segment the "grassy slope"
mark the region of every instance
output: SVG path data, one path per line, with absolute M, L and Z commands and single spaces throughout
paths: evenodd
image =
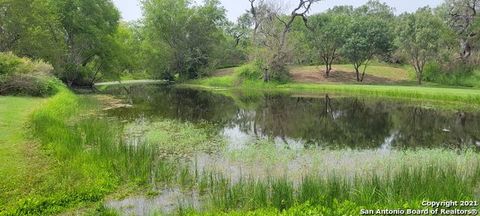
M 372 65 L 367 68 L 367 72 L 366 76 L 373 76 L 387 78 L 393 81 L 406 81 L 411 80 L 416 75 L 409 71 L 407 66 L 401 67 L 394 67 L 389 65 L 383 64 L 377 65 Z M 324 70 L 324 66 L 295 66 L 291 68 L 292 73 L 296 72 L 303 73 L 323 73 L 320 71 Z M 351 73 L 352 78 L 355 77 L 353 65 L 344 64 L 342 65 L 332 65 L 333 69 L 339 71 L 343 71 Z
M 50 215 L 65 212 L 74 215 L 103 215 L 109 213 L 101 204 L 106 196 L 124 187 L 134 188 L 135 191 L 143 191 L 147 188 L 151 188 L 150 183 L 153 179 L 164 184 L 178 184 L 176 165 L 165 161 L 156 161 L 153 156 L 160 153 L 154 145 L 163 144 L 162 153 L 168 154 L 177 152 L 186 151 L 206 145 L 205 150 L 210 150 L 211 146 L 206 144 L 214 141 L 207 129 L 197 128 L 189 124 L 173 121 L 163 121 L 155 125 L 156 133 L 149 136 L 152 146 L 148 145 L 132 148 L 121 140 L 123 130 L 119 123 L 95 116 L 103 106 L 97 98 L 77 96 L 63 87 L 59 93 L 40 104 L 41 100 L 30 98 L 0 98 L 0 121 L 0 137 L 1 151 L 0 159 L 2 176 L 13 176 L 14 178 L 0 178 L 2 192 L 0 196 L 0 215 Z M 23 152 L 32 148 L 22 144 L 28 140 L 22 136 L 27 130 L 43 149 L 25 156 Z M 47 165 L 35 159 L 39 155 L 45 155 L 45 160 L 55 162 Z M 176 143 L 175 148 L 167 146 L 173 139 Z M 28 119 L 30 128 L 22 127 Z M 216 140 L 216 144 L 222 145 L 222 141 Z M 16 122 L 19 118 L 24 121 Z M 30 174 L 38 175 L 33 178 Z M 22 175 L 15 176 L 18 172 Z
M 41 103 L 44 99 L 12 97 L 0 97 L 0 176 L 4 176 L 0 180 L 0 213 L 4 207 L 13 202 L 17 201 L 19 197 L 23 196 L 31 190 L 31 185 L 36 179 L 35 175 L 40 175 L 42 172 L 41 164 L 45 163 L 38 155 L 36 146 L 26 139 L 25 128 L 28 118 L 33 109 Z
M 312 94 L 337 93 L 348 95 L 358 95 L 376 97 L 384 97 L 404 99 L 429 101 L 429 100 L 450 102 L 451 103 L 461 103 L 470 106 L 480 106 L 480 90 L 467 88 L 457 88 L 427 84 L 423 86 L 415 86 L 408 82 L 401 85 L 382 84 L 380 85 L 351 84 L 339 83 L 327 83 L 323 84 L 290 82 L 285 84 L 273 83 L 264 83 L 260 80 L 243 80 L 239 78 L 237 72 L 223 76 L 216 76 L 194 81 L 185 86 L 196 87 L 211 89 L 226 88 L 230 89 L 234 88 L 239 89 L 262 90 Z M 385 66 L 380 66 L 374 70 L 377 75 L 386 76 L 393 76 L 394 72 L 400 69 L 391 67 L 391 71 L 387 72 L 380 72 L 379 68 L 389 68 Z M 409 75 L 398 75 L 404 78 Z M 397 76 L 392 79 L 397 79 Z

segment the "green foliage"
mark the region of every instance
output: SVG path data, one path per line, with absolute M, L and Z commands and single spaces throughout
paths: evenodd
M 220 41 L 224 40 L 222 30 L 219 25 L 225 21 L 225 9 L 220 6 L 219 0 L 206 0 L 202 6 L 193 6 L 189 1 L 183 0 L 179 1 L 175 0 L 149 0 L 142 3 L 145 11 L 145 20 L 146 24 L 145 29 L 147 35 L 147 39 L 154 54 L 151 58 L 158 58 L 165 62 L 162 67 L 158 67 L 154 73 L 159 77 L 172 80 L 177 76 L 182 80 L 186 80 L 201 77 L 205 72 L 215 61 L 212 57 L 216 47 Z
M 40 74 L 35 74 L 31 75 L 27 74 L 17 74 L 4 77 L 0 77 L 0 95 L 12 95 L 33 96 L 37 96 L 41 97 L 50 96 L 56 94 L 63 85 L 59 80 L 51 76 L 44 75 Z
M 423 80 L 425 81 L 432 82 L 450 86 L 478 87 L 480 87 L 480 71 L 474 69 L 474 67 L 460 63 L 460 64 L 449 65 L 449 67 L 446 67 L 434 62 L 430 62 L 425 65 Z
M 0 95 L 18 95 L 41 96 L 49 96 L 55 94 L 62 85 L 58 80 L 51 75 L 53 68 L 48 64 L 41 61 L 33 61 L 27 58 L 20 58 L 11 53 L 0 53 Z
M 415 14 L 404 14 L 401 18 L 397 30 L 397 44 L 401 55 L 405 56 L 415 69 L 419 85 L 423 79 L 423 73 L 425 64 L 437 57 L 441 44 L 441 38 L 442 32 L 445 32 L 445 27 L 442 21 L 434 15 L 431 9 L 429 7 L 420 9 Z
M 235 74 L 238 74 L 238 77 L 241 78 L 249 80 L 259 80 L 263 77 L 263 73 L 262 69 L 258 63 L 249 63 L 251 64 L 246 64 L 235 69 Z
M 362 66 L 366 66 L 371 59 L 375 56 L 383 56 L 388 54 L 391 52 L 392 48 L 393 35 L 389 28 L 389 23 L 380 17 L 361 15 L 353 17 L 349 26 L 345 44 L 342 48 L 342 55 L 355 65 L 354 66 L 357 76 L 357 81 L 363 81 L 363 74 L 360 78 L 359 69 Z
M 118 72 L 114 68 L 117 46 L 113 38 L 115 32 L 117 28 L 120 16 L 118 11 L 110 0 L 57 0 L 53 2 L 55 11 L 59 18 L 58 29 L 65 34 L 61 37 L 64 38 L 63 42 L 68 48 L 61 58 L 63 59 L 61 70 L 57 70 L 61 79 L 70 85 L 89 85 L 98 79 L 98 74 L 111 75 Z
M 339 56 L 340 50 L 345 43 L 347 30 L 347 26 L 350 18 L 345 14 L 334 13 L 330 12 L 330 13 L 319 14 L 311 17 L 309 23 L 311 29 L 307 31 L 307 40 L 309 44 L 315 53 L 315 59 L 319 58 L 322 63 L 326 66 L 326 75 L 328 76 L 330 72 L 332 64 Z
M 51 73 L 53 69 L 50 65 L 40 60 L 38 61 L 33 61 L 27 58 L 21 58 L 17 56 L 12 53 L 0 53 L 0 75 L 24 74 L 43 74 L 47 75 Z
M 70 85 L 89 85 L 100 77 L 111 77 L 117 74 L 119 61 L 123 60 L 118 56 L 120 51 L 113 35 L 117 28 L 119 17 L 119 13 L 110 0 L 92 1 L 66 0 L 44 0 L 25 1 L 7 0 L 0 2 L 0 8 L 6 12 L 1 14 L 0 28 L 1 26 L 0 41 L 6 47 L 0 47 L 0 51 L 11 51 L 20 56 L 27 56 L 35 58 L 44 59 L 53 65 L 57 76 Z

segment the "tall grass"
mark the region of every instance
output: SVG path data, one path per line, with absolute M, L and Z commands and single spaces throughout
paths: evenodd
M 191 210 L 192 215 L 199 214 L 213 215 L 220 214 L 272 215 L 279 214 L 289 215 L 300 210 L 313 212 L 317 215 L 332 215 L 340 212 L 357 215 L 360 209 L 394 208 L 425 208 L 420 204 L 425 200 L 476 200 L 480 198 L 478 188 L 480 181 L 480 154 L 470 151 L 459 153 L 435 150 L 421 150 L 417 153 L 409 151 L 393 153 L 387 157 L 370 156 L 377 159 L 368 160 L 363 164 L 358 165 L 352 164 L 362 159 L 344 152 L 349 159 L 347 164 L 340 158 L 329 167 L 324 163 L 321 169 L 312 169 L 298 181 L 286 175 L 264 177 L 258 176 L 235 179 L 230 178 L 229 173 L 224 171 L 211 172 L 205 171 L 196 179 L 199 190 L 205 195 L 208 204 L 204 211 Z M 328 153 L 318 153 L 318 157 L 332 160 Z M 377 169 L 367 169 L 371 167 L 377 167 Z M 256 161 L 257 166 L 263 166 Z M 299 157 L 308 157 L 307 154 Z M 362 157 L 362 153 L 357 153 Z
M 164 120 L 151 125 L 150 131 L 144 135 L 149 139 L 135 144 L 129 143 L 125 136 L 125 128 L 131 125 L 121 123 L 116 119 L 105 118 L 99 115 L 102 104 L 94 98 L 78 96 L 66 89 L 62 89 L 59 93 L 50 99 L 33 113 L 30 121 L 32 137 L 38 140 L 44 150 L 56 163 L 40 185 L 36 188 L 36 192 L 21 200 L 14 206 L 8 209 L 7 213 L 15 215 L 45 215 L 58 213 L 76 207 L 101 201 L 108 194 L 125 185 L 132 185 L 139 190 L 155 190 L 169 185 L 173 187 L 180 186 L 186 189 L 195 187 L 197 177 L 179 156 L 185 155 L 194 151 L 213 151 L 217 145 L 223 145 L 223 142 L 212 135 L 207 128 L 203 130 L 190 124 Z
M 149 145 L 131 146 L 124 143 L 122 137 L 123 130 L 122 126 L 114 121 L 99 118 L 94 114 L 98 104 L 89 100 L 77 96 L 66 89 L 62 89 L 60 93 L 52 98 L 32 115 L 31 124 L 32 135 L 40 142 L 47 153 L 53 156 L 56 163 L 49 175 L 45 177 L 37 192 L 19 201 L 17 205 L 8 211 L 12 214 L 21 215 L 39 214 L 37 215 L 53 214 L 86 203 L 98 202 L 107 194 L 112 192 L 122 184 L 130 182 L 140 186 L 155 182 L 169 179 L 174 169 L 167 163 L 156 157 L 157 153 L 155 148 Z
M 255 211 L 262 209 L 270 209 L 270 212 L 281 212 L 307 204 L 318 207 L 318 210 L 337 211 L 339 203 L 349 203 L 349 207 L 355 206 L 352 213 L 358 214 L 360 208 L 403 208 L 407 206 L 413 208 L 422 208 L 421 203 L 425 200 L 476 200 L 475 189 L 480 181 L 480 171 L 479 166 L 472 168 L 474 175 L 468 176 L 462 174 L 452 165 L 446 167 L 437 163 L 430 166 L 422 167 L 403 167 L 398 171 L 385 176 L 374 174 L 362 176 L 356 176 L 352 179 L 334 175 L 323 177 L 312 174 L 305 177 L 298 186 L 285 178 L 276 179 L 272 178 L 266 181 L 250 180 L 242 180 L 232 185 L 227 179 L 220 177 L 210 181 L 207 193 L 210 201 L 210 209 L 201 213 L 216 212 Z

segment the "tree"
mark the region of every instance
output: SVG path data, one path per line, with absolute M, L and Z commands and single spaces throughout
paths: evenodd
M 33 21 L 34 17 L 31 15 L 33 11 L 32 2 L 30 1 L 3 0 L 2 0 L 0 3 L 0 51 L 3 52 L 7 51 L 11 51 L 20 39 L 27 34 L 29 24 Z
M 13 0 L 0 0 L 0 52 L 4 52 L 9 51 L 14 53 L 19 56 L 26 56 L 35 59 L 45 59 L 55 66 L 59 61 L 59 57 L 64 50 L 65 46 L 58 40 L 59 36 L 58 23 L 58 17 L 53 8 L 51 2 L 40 0 L 23 1 Z
M 352 17 L 348 26 L 348 30 L 344 45 L 342 48 L 342 52 L 343 56 L 353 63 L 354 68 L 356 75 L 357 82 L 363 82 L 369 62 L 374 56 L 379 56 L 388 54 L 392 49 L 393 36 L 390 30 L 387 22 L 379 17 L 362 15 Z M 360 69 L 363 65 L 363 70 L 360 74 Z
M 441 36 L 442 29 L 445 29 L 441 19 L 435 16 L 429 7 L 419 9 L 416 13 L 410 14 L 405 14 L 401 16 L 398 27 L 396 31 L 397 35 L 396 42 L 400 52 L 406 56 L 414 67 L 417 76 L 418 84 L 422 84 L 423 74 L 425 64 L 430 60 L 432 60 L 436 57 L 441 45 Z
M 139 22 L 121 22 L 117 29 L 114 37 L 115 41 L 119 48 L 119 57 L 118 55 L 119 63 L 118 61 L 120 70 L 130 73 L 143 72 L 145 71 L 145 48 L 144 49 L 145 40 L 143 28 Z
M 228 22 L 228 27 L 227 25 L 226 33 L 234 39 L 235 45 L 236 48 L 242 41 L 247 41 L 250 35 L 251 29 L 253 22 L 251 15 L 252 14 L 246 13 L 245 13 L 238 18 L 236 23 L 232 23 Z
M 148 40 L 152 47 L 158 55 L 152 58 L 159 58 L 167 63 L 155 72 L 163 78 L 173 80 L 177 74 L 181 80 L 186 80 L 196 78 L 202 75 L 202 71 L 212 66 L 212 54 L 220 40 L 224 40 L 223 35 L 223 30 L 221 27 L 225 25 L 225 9 L 220 6 L 219 0 L 206 0 L 203 5 L 197 6 L 193 6 L 188 0 L 146 0 L 142 2 L 145 15 L 145 26 Z
M 67 48 L 63 58 L 63 63 L 57 70 L 60 78 L 69 85 L 92 85 L 96 80 L 101 72 L 104 75 L 112 75 L 117 72 L 112 69 L 112 62 L 115 57 L 112 47 L 117 46 L 114 42 L 114 35 L 118 26 L 120 16 L 118 11 L 111 0 L 51 0 L 55 6 L 57 15 L 59 13 L 60 30 L 62 34 L 60 37 L 63 41 Z
M 249 0 L 251 4 L 251 11 L 254 22 L 254 44 L 258 43 L 258 33 L 261 33 L 263 38 L 262 44 L 272 51 L 266 61 L 266 66 L 264 69 L 264 81 L 269 82 L 272 78 L 276 80 L 283 81 L 289 76 L 288 71 L 286 68 L 287 53 L 286 46 L 288 33 L 290 32 L 294 23 L 297 18 L 301 18 L 306 25 L 307 21 L 307 16 L 313 4 L 320 0 L 299 0 L 297 6 L 287 15 L 283 15 L 279 6 L 272 2 L 266 3 L 262 0 L 255 6 L 255 0 Z
M 460 44 L 460 50 L 459 54 L 461 59 L 465 61 L 470 57 L 474 48 L 475 43 L 478 42 L 480 31 L 479 17 L 477 13 L 480 9 L 480 0 L 447 0 L 445 4 L 446 4 L 448 16 L 448 21 L 450 26 L 457 34 Z
M 321 14 L 310 17 L 309 20 L 310 31 L 307 31 L 307 41 L 318 57 L 320 57 L 325 65 L 325 73 L 326 77 L 329 77 L 332 67 L 333 62 L 337 59 L 339 53 L 339 49 L 344 45 L 345 41 L 345 34 L 346 30 L 345 28 L 348 22 L 348 17 L 344 15 L 338 15 L 331 13 L 324 13 L 326 14 Z

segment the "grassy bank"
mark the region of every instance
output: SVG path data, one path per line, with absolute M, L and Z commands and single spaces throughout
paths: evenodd
M 29 192 L 17 198 L 16 202 L 10 203 L 2 214 L 9 215 L 44 215 L 57 213 L 80 206 L 87 206 L 102 199 L 103 195 L 114 188 L 116 181 L 112 181 L 111 175 L 102 170 L 102 161 L 95 162 L 89 153 L 82 153 L 86 149 L 81 149 L 82 137 L 91 138 L 88 134 L 83 133 L 77 125 L 73 126 L 66 121 L 78 115 L 81 110 L 86 109 L 86 105 L 82 107 L 78 97 L 69 91 L 63 88 L 57 95 L 49 99 L 37 108 L 30 117 L 30 127 L 27 131 L 33 135 L 32 140 L 38 142 L 42 148 L 36 155 L 42 155 L 50 161 L 49 166 L 38 170 L 45 170 L 38 179 L 32 184 Z M 109 128 L 106 124 L 103 129 L 98 127 L 89 130 L 99 129 L 98 132 L 104 134 L 106 139 L 109 135 Z
M 8 105 L 1 104 L 0 112 L 6 113 L 7 122 L 1 124 L 9 130 L 0 133 L 2 142 L 14 143 L 2 150 L 1 160 L 7 161 L 0 170 L 3 174 L 15 176 L 16 169 L 25 169 L 33 173 L 38 172 L 39 177 L 29 181 L 23 181 L 30 176 L 21 176 L 10 184 L 2 184 L 2 190 L 7 192 L 1 196 L 2 207 L 0 215 L 48 215 L 66 212 L 74 214 L 112 214 L 101 205 L 105 197 L 124 187 L 133 188 L 133 191 L 149 191 L 152 187 L 179 184 L 186 178 L 179 170 L 178 163 L 171 155 L 175 155 L 171 141 L 184 145 L 185 152 L 189 152 L 196 148 L 192 145 L 207 146 L 212 137 L 204 130 L 187 123 L 162 120 L 154 126 L 158 133 L 148 133 L 149 140 L 134 144 L 130 143 L 124 136 L 125 129 L 130 126 L 115 119 L 104 118 L 100 111 L 109 103 L 90 96 L 78 96 L 63 87 L 58 94 L 40 103 L 38 99 L 0 98 L 7 103 L 18 103 L 18 109 L 7 109 Z M 39 151 L 33 153 L 34 158 L 40 155 L 49 163 L 25 162 L 13 159 L 25 146 L 18 146 L 23 142 L 22 133 L 30 133 L 32 141 L 39 142 Z M 26 122 L 10 123 L 19 116 L 28 121 L 29 128 L 13 134 L 6 133 L 23 127 L 16 127 Z M 169 144 L 171 147 L 158 148 L 163 143 Z M 32 110 L 37 107 L 31 115 L 27 110 Z M 23 187 L 28 189 L 19 192 Z
M 236 72 L 222 76 L 211 77 L 193 81 L 183 86 L 207 89 L 231 89 L 273 91 L 303 94 L 324 94 L 326 93 L 356 96 L 377 97 L 423 101 L 441 101 L 449 103 L 455 103 L 470 106 L 480 106 L 480 90 L 464 88 L 441 87 L 429 86 L 415 86 L 394 84 L 384 85 L 349 84 L 343 83 L 324 83 L 320 84 L 314 83 L 299 83 L 295 82 L 283 83 L 265 83 L 258 79 L 247 79 L 241 76 L 239 68 Z

